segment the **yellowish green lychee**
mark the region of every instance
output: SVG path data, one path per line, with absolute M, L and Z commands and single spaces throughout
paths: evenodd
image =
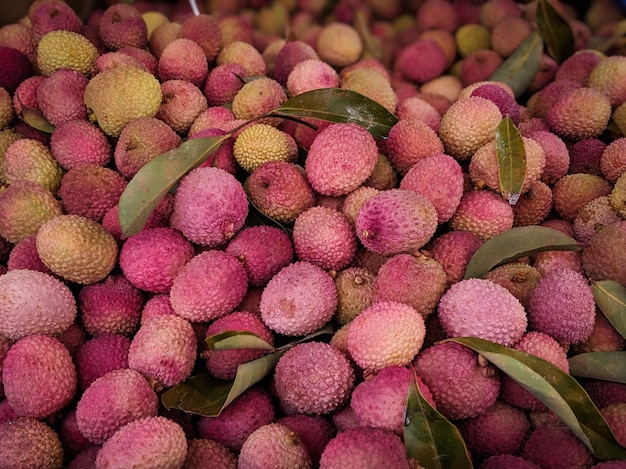
M 71 31 L 63 30 L 56 30 L 48 33 L 41 38 L 37 47 L 37 65 L 41 73 L 46 76 L 51 75 L 55 70 L 62 69 L 71 69 L 76 70 L 86 75 L 91 73 L 96 59 L 98 56 L 98 52 L 94 44 L 83 35 Z
M 297 145 L 292 137 L 288 134 L 271 125 L 262 123 L 256 123 L 245 128 L 239 135 L 234 143 L 233 150 L 233 154 L 237 162 L 242 168 L 248 172 L 252 172 L 261 164 L 268 161 L 281 161 L 294 162 L 297 154 Z

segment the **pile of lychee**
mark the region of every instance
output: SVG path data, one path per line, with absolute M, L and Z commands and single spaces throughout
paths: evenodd
M 536 13 L 547 1 L 471 0 L 209 0 L 205 3 L 152 1 L 107 2 L 82 19 L 62 0 L 36 0 L 23 18 L 0 29 L 0 468 L 289 468 L 378 468 L 440 467 L 416 458 L 404 440 L 406 399 L 413 382 L 430 405 L 458 428 L 475 468 L 624 468 L 626 463 L 596 454 L 540 399 L 473 350 L 447 338 L 476 337 L 541 358 L 569 374 L 569 358 L 585 352 L 623 352 L 626 340 L 597 305 L 592 282 L 609 281 L 626 288 L 626 58 L 623 53 L 624 12 L 613 1 L 595 0 L 583 11 L 558 0 L 548 1 L 573 32 L 575 52 L 560 63 L 545 50 L 531 85 L 525 90 L 490 78 L 537 29 Z M 466 278 L 466 267 L 484 244 L 515 227 L 544 226 L 568 235 L 580 249 L 536 251 L 496 266 L 480 278 Z M 595 378 L 577 378 L 621 445 L 626 447 L 626 383 Z M 527 170 L 515 204 L 504 191 L 495 133 L 508 116 L 521 135 Z M 365 98 L 373 115 L 333 101 L 321 107 L 314 91 L 335 89 Z M 308 92 L 309 115 L 272 112 Z M 363 118 L 394 117 L 386 135 L 371 132 Z M 240 395 L 216 412 L 225 384 L 235 381 Z M 185 405 L 165 406 L 162 397 L 185 385 Z M 214 347 L 228 338 L 232 347 Z

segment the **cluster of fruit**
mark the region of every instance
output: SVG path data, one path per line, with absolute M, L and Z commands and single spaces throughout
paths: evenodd
M 195 2 L 111 2 L 82 19 L 62 0 L 36 0 L 21 21 L 0 27 L 0 468 L 383 468 L 436 467 L 616 469 L 626 467 L 626 374 L 623 368 L 626 255 L 626 57 L 621 55 L 622 12 L 608 0 L 594 0 L 584 13 L 561 1 L 379 0 L 208 0 L 198 12 Z M 478 276 L 467 267 L 484 253 L 494 261 Z M 581 372 L 580 362 L 605 364 L 609 372 Z

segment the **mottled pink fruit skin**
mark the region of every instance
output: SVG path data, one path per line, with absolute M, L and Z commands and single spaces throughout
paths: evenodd
M 458 231 L 452 230 L 435 237 L 429 244 L 427 248 L 433 258 L 439 262 L 445 270 L 447 278 L 449 284 L 455 283 L 461 280 L 465 274 L 466 267 L 476 250 L 482 245 L 482 241 L 475 234 L 465 231 Z
M 215 417 L 200 417 L 198 424 L 198 433 L 200 437 L 215 440 L 233 451 L 238 452 L 246 439 L 254 430 L 275 420 L 275 410 L 271 395 L 263 388 L 257 386 L 247 390 L 224 409 L 220 415 Z
M 297 64 L 309 59 L 319 59 L 318 55 L 314 48 L 305 42 L 298 40 L 286 42 L 281 48 L 275 59 L 272 73 L 272 77 L 282 85 L 286 85 L 290 73 Z
M 391 189 L 386 191 L 382 191 L 372 197 L 364 203 L 355 220 L 356 235 L 366 248 L 378 254 L 390 255 L 413 251 L 421 248 L 429 241 L 436 231 L 437 223 L 437 213 L 435 208 L 429 200 L 416 192 L 400 189 Z
M 326 445 L 336 434 L 336 429 L 333 423 L 326 417 L 301 414 L 295 414 L 293 415 L 288 415 L 280 418 L 275 422 L 287 426 L 290 430 L 294 431 L 305 446 L 314 463 L 319 462 L 320 457 Z
M 124 425 L 139 418 L 157 415 L 159 404 L 158 396 L 140 372 L 127 368 L 111 371 L 96 380 L 85 390 L 77 404 L 76 411 L 76 417 L 79 430 L 90 441 L 97 444 L 102 444 Z
M 123 4 L 113 4 L 104 11 L 98 24 L 100 37 L 109 50 L 116 50 L 128 46 L 143 48 L 147 46 L 147 26 L 140 13 L 133 5 Z
M 78 294 L 79 315 L 86 331 L 93 336 L 105 333 L 117 333 L 129 336 L 137 330 L 143 301 L 142 293 L 122 274 L 108 276 L 101 282 L 83 286 Z
M 281 269 L 293 261 L 294 249 L 292 241 L 285 231 L 273 226 L 260 225 L 245 227 L 233 237 L 225 248 L 226 252 L 236 257 L 243 263 L 248 275 L 248 281 L 251 286 L 263 286 Z
M 15 342 L 8 351 L 3 362 L 2 379 L 6 400 L 18 416 L 43 419 L 52 415 L 67 406 L 74 396 L 77 386 L 76 370 L 69 352 L 60 341 L 50 336 L 41 334 L 32 334 Z
M 520 119 L 520 115 L 519 106 L 516 101 L 514 96 L 509 93 L 502 87 L 498 85 L 489 83 L 486 83 L 477 87 L 471 92 L 470 96 L 479 96 L 490 100 L 496 104 L 500 110 L 503 117 L 509 116 L 517 126 Z
M 364 427 L 355 427 L 339 433 L 326 445 L 320 459 L 320 469 L 340 469 L 348 467 L 381 467 L 397 469 L 409 469 L 404 445 L 398 436 L 387 430 Z
M 327 272 L 312 263 L 304 261 L 297 261 L 283 268 L 269 281 L 262 293 L 260 307 L 262 319 L 270 329 L 281 334 L 293 336 L 309 334 L 324 326 L 331 318 L 338 304 L 337 293 L 333 279 Z
M 540 467 L 524 458 L 510 454 L 498 454 L 500 455 L 495 455 L 488 458 L 478 467 L 481 469 L 500 469 L 505 467 L 509 469 L 541 469 Z
M 153 318 L 143 323 L 133 338 L 129 348 L 128 359 L 129 368 L 139 371 L 155 386 L 173 386 L 185 380 L 190 374 L 196 359 L 197 341 L 193 327 L 188 321 L 175 315 L 168 315 Z
M 11 47 L 0 47 L 0 63 L 3 64 L 2 70 L 0 73 L 0 86 L 6 89 L 9 93 L 13 93 L 19 85 L 33 74 L 33 69 L 31 63 L 26 55 L 18 50 Z
M 362 127 L 353 123 L 336 123 L 324 128 L 315 138 L 309 150 L 305 165 L 306 176 L 314 190 L 321 194 L 333 196 L 345 195 L 358 187 L 371 175 L 378 159 L 378 149 L 372 135 Z
M 66 170 L 79 166 L 88 165 L 106 166 L 111 161 L 111 145 L 106 136 L 97 126 L 86 120 L 79 120 L 69 120 L 57 125 L 50 138 L 50 147 L 53 154 L 58 163 Z
M 169 291 L 178 272 L 195 254 L 193 246 L 179 231 L 166 227 L 156 227 L 143 230 L 127 239 L 121 247 L 119 257 L 119 265 L 127 279 L 137 288 L 141 290 L 156 293 L 165 293 Z
M 558 425 L 544 424 L 534 429 L 524 444 L 520 455 L 525 458 L 542 467 L 550 467 L 556 469 L 563 469 L 575 467 L 588 467 L 592 465 L 594 460 L 593 456 L 589 449 L 574 434 L 564 427 Z
M 77 71 L 69 69 L 60 69 L 55 71 L 49 76 L 45 78 L 37 88 L 37 103 L 44 116 L 49 122 L 55 126 L 69 120 L 81 119 L 82 120 L 87 118 L 87 108 L 84 102 L 83 97 L 89 79 L 81 73 Z
M 394 64 L 394 68 L 407 80 L 421 84 L 426 82 L 442 74 L 447 67 L 447 58 L 441 46 L 435 41 L 431 39 L 419 39 L 406 46 L 400 53 Z
M 216 247 L 224 244 L 241 229 L 248 213 L 248 201 L 244 190 L 240 182 L 227 172 L 217 168 L 209 167 L 201 167 L 193 170 L 182 179 L 178 188 L 174 202 L 174 208 L 170 221 L 172 227 L 181 231 L 190 241 L 208 247 Z
M 234 157 L 233 151 L 234 139 L 229 139 L 222 142 L 218 150 L 203 162 L 199 167 L 209 166 L 221 169 L 235 176 L 240 168 Z M 221 136 L 226 135 L 226 131 L 216 128 L 206 128 L 189 135 L 190 139 Z
M 246 78 L 247 73 L 243 66 L 237 63 L 225 63 L 214 67 L 209 72 L 202 89 L 209 106 L 221 106 L 232 101 L 234 97 L 243 86 L 242 78 Z
M 199 253 L 184 265 L 174 279 L 170 292 L 170 298 L 172 306 L 178 315 L 193 322 L 209 321 L 230 312 L 241 302 L 248 288 L 247 274 L 244 265 L 235 257 L 223 251 L 217 250 L 209 250 Z
M 512 206 L 502 197 L 494 192 L 487 190 L 473 190 L 464 194 L 455 213 L 450 220 L 450 227 L 455 230 L 464 230 L 472 233 L 479 237 L 483 242 L 512 228 L 514 217 Z
M 80 389 L 85 390 L 94 381 L 110 371 L 128 367 L 128 352 L 131 340 L 127 337 L 120 334 L 105 333 L 98 336 L 94 337 L 79 345 L 74 358 Z
M 228 331 L 244 331 L 252 333 L 271 345 L 274 345 L 273 333 L 270 331 L 257 314 L 250 312 L 240 311 L 231 313 L 217 319 L 210 324 L 206 331 L 206 337 L 208 337 Z M 240 364 L 251 361 L 265 355 L 266 351 L 262 349 L 236 349 L 234 350 L 206 351 L 206 364 L 207 370 L 214 376 L 220 379 L 229 380 L 234 379 L 237 372 L 237 368 Z
M 352 366 L 344 354 L 338 349 L 328 343 L 312 341 L 295 345 L 281 356 L 275 368 L 273 386 L 282 407 L 288 414 L 301 413 L 313 415 L 322 415 L 334 411 L 348 400 L 354 384 L 355 375 Z
M 126 465 L 138 467 L 182 467 L 187 453 L 187 440 L 184 431 L 180 425 L 172 420 L 161 416 L 150 416 L 137 419 L 120 428 L 114 435 L 105 442 L 98 453 L 96 460 L 96 467 L 122 467 Z

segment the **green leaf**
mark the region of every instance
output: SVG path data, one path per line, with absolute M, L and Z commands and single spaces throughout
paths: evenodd
M 323 328 L 298 340 L 276 349 L 262 357 L 239 365 L 233 381 L 226 381 L 215 378 L 208 374 L 203 374 L 192 376 L 182 383 L 172 387 L 161 396 L 162 403 L 168 409 L 176 408 L 187 412 L 207 416 L 217 416 L 231 403 L 244 392 L 267 376 L 271 373 L 282 354 L 295 345 L 312 339 L 321 335 L 334 333 L 334 328 L 329 324 Z
M 211 155 L 218 150 L 221 144 L 230 137 L 230 133 L 222 136 L 198 138 L 187 140 L 177 148 L 162 154 L 145 164 L 128 183 L 120 198 L 119 205 L 119 220 L 124 238 L 131 236 L 142 230 L 155 207 L 161 199 L 183 176 L 206 160 Z
M 314 90 L 297 95 L 291 98 L 278 108 L 268 114 L 277 116 L 286 115 L 317 119 L 337 123 L 353 122 L 363 127 L 372 133 L 375 138 L 386 138 L 391 128 L 399 119 L 380 104 L 361 94 L 350 90 L 334 88 Z
M 206 337 L 205 342 L 210 350 L 218 351 L 222 350 L 245 349 L 255 349 L 274 350 L 274 347 L 252 332 L 246 331 L 242 331 L 232 330 Z
M 536 11 L 536 21 L 538 30 L 545 43 L 548 54 L 559 63 L 561 63 L 575 52 L 575 39 L 570 25 L 551 4 L 548 0 L 539 0 Z
M 561 251 L 582 251 L 583 245 L 560 231 L 549 227 L 532 225 L 530 226 L 514 227 L 484 242 L 471 258 L 466 268 L 465 278 L 479 278 L 496 266 L 516 260 L 525 256 L 541 252 L 554 250 Z
M 503 195 L 511 205 L 515 205 L 520 197 L 526 175 L 526 156 L 524 142 L 519 131 L 510 117 L 506 116 L 497 127 L 496 134 L 496 150 L 500 188 Z
M 457 428 L 435 409 L 428 402 L 422 395 L 416 383 L 415 371 L 411 367 L 411 381 L 409 387 L 405 413 L 404 440 L 408 456 L 418 462 L 420 467 L 427 469 L 462 468 L 472 469 L 472 463 L 463 439 Z
M 626 338 L 626 288 L 617 282 L 609 280 L 592 281 L 592 289 L 596 303 L 602 312 L 611 324 L 622 337 Z
M 482 339 L 471 337 L 461 337 L 448 340 L 461 344 L 477 352 L 509 376 L 542 402 L 559 417 L 582 442 L 600 459 L 626 459 L 626 449 L 620 446 L 607 423 L 586 392 L 574 378 L 549 362 L 538 357 Z
M 533 31 L 522 43 L 500 66 L 490 77 L 489 80 L 502 82 L 508 84 L 513 90 L 516 98 L 518 98 L 527 90 L 539 68 L 543 50 L 543 40 L 537 31 Z
M 610 351 L 608 352 L 596 352 L 582 353 L 574 356 L 568 359 L 571 375 L 622 383 L 626 384 L 626 351 Z

